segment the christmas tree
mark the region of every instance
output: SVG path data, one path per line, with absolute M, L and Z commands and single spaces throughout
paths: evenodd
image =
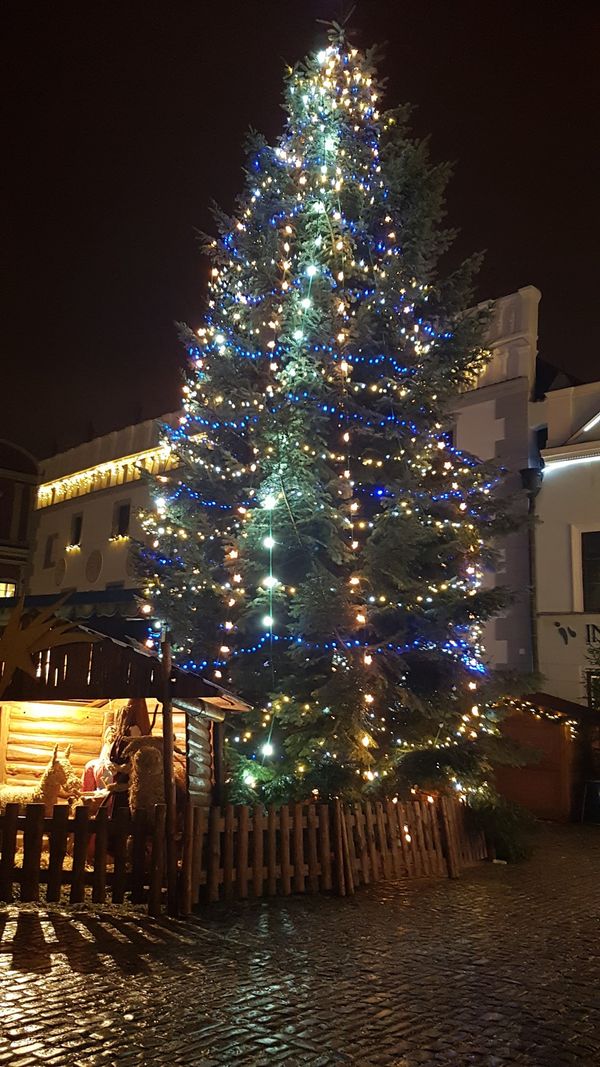
M 513 522 L 498 470 L 452 446 L 452 406 L 460 392 L 474 385 L 488 357 L 482 342 L 487 312 L 469 312 L 476 258 L 446 276 L 439 265 L 454 240 L 443 222 L 448 167 L 431 164 L 426 145 L 410 137 L 408 108 L 381 110 L 382 89 L 373 52 L 362 53 L 334 26 L 328 46 L 289 72 L 285 84 L 286 125 L 275 148 L 255 134 L 250 140 L 245 187 L 232 218 L 217 214 L 219 237 L 208 243 L 211 271 L 205 324 L 185 337 L 189 361 L 181 425 L 164 431 L 180 465 L 152 483 L 153 505 L 144 518 L 147 541 L 141 558 L 152 615 L 169 623 L 178 662 L 235 689 L 256 711 L 231 725 L 227 740 L 231 798 L 240 800 L 359 794 L 364 789 L 395 794 L 403 784 L 446 785 L 461 792 L 483 788 L 491 756 L 497 756 L 500 681 L 486 666 L 481 628 L 506 603 L 505 593 L 484 586 L 484 571 L 493 559 L 493 543 Z

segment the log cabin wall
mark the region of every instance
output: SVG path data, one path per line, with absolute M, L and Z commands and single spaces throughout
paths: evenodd
M 189 796 L 195 804 L 209 807 L 213 799 L 213 788 L 215 779 L 213 755 L 213 723 L 199 713 L 187 712 L 174 707 L 172 713 L 176 748 L 179 754 L 185 753 L 187 791 Z M 152 734 L 162 736 L 162 712 L 159 704 Z M 148 709 L 151 723 L 153 718 L 156 701 L 148 700 Z M 180 759 L 176 753 L 176 763 Z
M 188 792 L 190 798 L 195 804 L 208 807 L 211 803 L 214 778 L 213 755 L 213 723 L 198 715 L 188 714 L 187 721 Z
M 87 762 L 100 754 L 105 727 L 112 722 L 117 711 L 126 701 L 103 702 L 100 706 L 86 705 L 19 702 L 6 702 L 0 705 L 0 782 L 25 786 L 36 785 L 48 763 L 55 743 L 59 745 L 59 752 L 63 752 L 68 744 L 72 745 L 70 760 L 75 771 L 81 775 Z M 174 727 L 178 747 L 185 751 L 186 739 L 185 712 L 174 712 Z M 162 735 L 162 717 L 159 710 L 152 734 Z M 152 718 L 152 705 L 149 710 Z
M 55 744 L 62 753 L 68 744 L 72 745 L 71 760 L 74 770 L 81 774 L 86 763 L 100 753 L 106 710 L 106 706 L 45 704 L 39 703 L 17 703 L 5 702 L 0 707 L 0 782 L 22 786 L 29 786 L 37 783 L 49 761 Z
M 183 753 L 186 753 L 186 716 L 185 712 L 173 709 L 173 726 L 175 738 L 175 747 Z M 159 706 L 152 731 L 152 735 L 162 737 L 162 712 L 159 704 Z M 148 706 L 151 723 L 154 715 L 153 709 L 156 705 L 156 701 L 148 701 Z
M 54 745 L 58 744 L 61 753 L 70 743 L 72 747 L 70 759 L 74 770 L 81 776 L 87 762 L 99 755 L 105 729 L 112 722 L 117 711 L 126 700 L 103 701 L 101 706 L 23 702 L 5 702 L 0 705 L 0 782 L 28 787 L 37 783 L 49 761 Z M 213 781 L 212 723 L 202 717 L 174 709 L 173 720 L 176 747 L 185 757 L 189 794 L 196 804 L 208 806 L 211 802 Z M 154 723 L 153 736 L 162 736 L 162 714 L 159 704 Z M 157 702 L 148 701 L 151 722 Z

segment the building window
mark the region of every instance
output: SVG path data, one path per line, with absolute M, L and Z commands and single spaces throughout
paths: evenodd
M 9 581 L 0 581 L 0 598 L 10 598 L 16 596 L 16 583 Z
M 80 546 L 81 544 L 83 517 L 83 513 L 78 513 L 71 518 L 71 525 L 70 546 Z
M 127 537 L 129 534 L 130 516 L 131 506 L 129 502 L 122 502 L 115 505 L 113 516 L 113 524 L 112 537 Z
M 581 552 L 583 595 L 583 611 L 588 612 L 600 612 L 600 531 L 590 531 L 581 533 Z
M 548 429 L 547 425 L 542 425 L 534 430 L 536 448 L 539 453 L 547 447 L 548 437 Z
M 44 556 L 44 569 L 48 569 L 55 565 L 55 551 L 58 534 L 54 533 L 47 536 L 46 540 Z

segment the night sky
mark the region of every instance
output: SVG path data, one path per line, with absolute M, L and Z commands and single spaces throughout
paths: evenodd
M 199 253 L 197 231 L 211 229 L 210 202 L 216 199 L 228 211 L 241 185 L 244 132 L 252 125 L 273 140 L 282 125 L 281 103 L 283 66 L 323 43 L 325 32 L 315 19 L 335 16 L 341 7 L 335 0 L 282 0 L 134 2 L 18 3 L 4 3 L 2 59 L 3 165 L 1 176 L 3 217 L 2 412 L 1 436 L 23 444 L 39 456 L 178 406 L 182 357 L 174 321 L 200 322 L 207 267 Z M 597 57 L 600 27 L 596 4 L 543 2 L 361 0 L 353 20 L 357 44 L 386 43 L 387 103 L 415 103 L 414 132 L 432 137 L 433 158 L 457 161 L 449 196 L 449 220 L 462 229 L 455 255 L 487 249 L 478 295 L 493 298 L 531 283 L 542 289 L 540 355 L 585 380 L 600 376 L 600 347 L 597 340 L 598 292 L 597 172 L 592 154 L 598 138 Z

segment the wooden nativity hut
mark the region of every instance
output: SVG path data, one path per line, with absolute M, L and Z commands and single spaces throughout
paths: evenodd
M 0 637 L 0 784 L 22 787 L 36 786 L 57 744 L 61 754 L 71 745 L 70 760 L 73 770 L 83 779 L 85 768 L 99 756 L 109 727 L 121 716 L 126 707 L 147 722 L 152 737 L 162 737 L 162 703 L 166 696 L 163 666 L 154 653 L 132 644 L 110 638 L 43 613 L 33 620 L 23 617 L 21 604 Z M 220 800 L 223 786 L 223 725 L 226 713 L 248 711 L 248 706 L 217 685 L 196 674 L 172 668 L 169 687 L 172 705 L 175 752 L 187 795 L 196 805 L 209 805 Z

